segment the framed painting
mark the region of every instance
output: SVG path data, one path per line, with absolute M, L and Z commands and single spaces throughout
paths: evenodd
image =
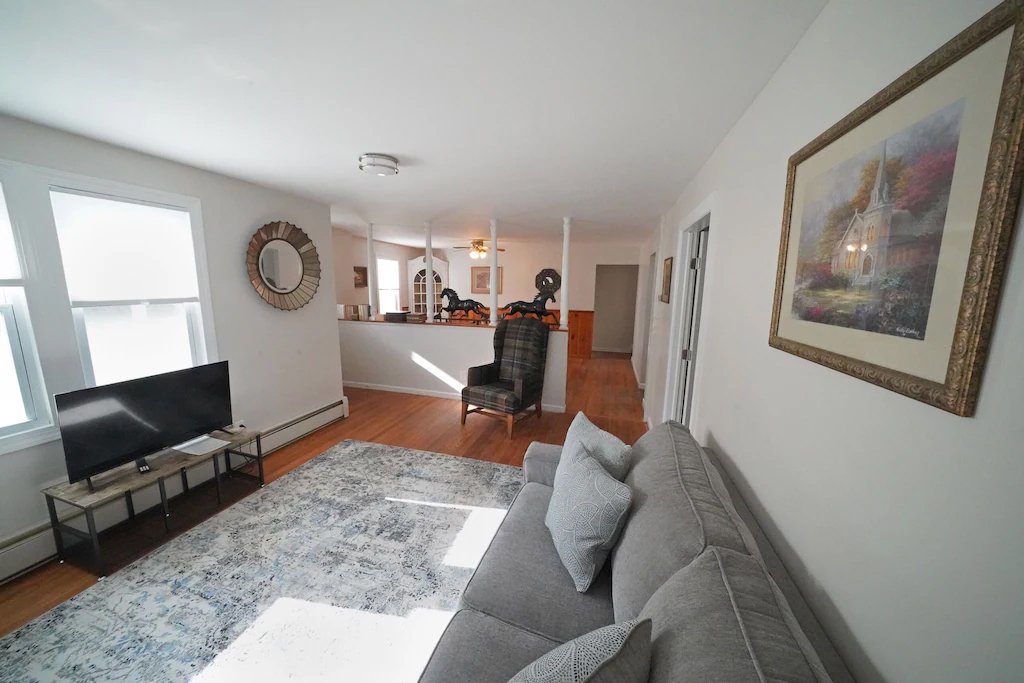
M 366 266 L 353 266 L 354 274 L 354 288 L 364 288 L 368 286 L 368 275 Z
M 471 292 L 479 294 L 490 294 L 490 266 L 481 266 L 479 267 L 471 267 Z M 499 266 L 497 269 L 498 281 L 497 294 L 503 294 L 503 267 Z
M 769 345 L 962 416 L 973 415 L 1015 221 L 1021 184 L 1021 138 L 1024 127 L 1024 41 L 1021 2 L 1004 2 L 790 158 Z
M 662 303 L 670 303 L 673 268 L 673 257 L 664 258 L 663 267 L 661 290 L 659 298 Z

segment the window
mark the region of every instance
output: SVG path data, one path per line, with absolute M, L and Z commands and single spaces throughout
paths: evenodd
M 426 270 L 422 269 L 414 276 L 413 307 L 413 313 L 426 313 Z M 434 293 L 435 306 L 434 304 L 434 312 L 441 311 L 442 303 L 441 293 L 442 287 L 442 281 L 440 276 L 435 270 L 434 275 L 435 284 Z
M 68 292 L 87 386 L 95 386 L 189 367 L 206 362 L 190 214 L 185 210 L 54 189 L 50 194 Z
M 24 282 L 12 225 L 2 187 L 0 187 L 0 436 L 9 436 L 49 424 L 50 413 L 30 328 L 24 288 Z
M 377 269 L 379 304 L 381 313 L 400 311 L 400 288 L 399 265 L 397 260 L 385 259 L 377 259 Z

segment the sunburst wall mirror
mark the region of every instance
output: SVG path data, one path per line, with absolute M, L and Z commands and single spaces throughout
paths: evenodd
M 249 279 L 255 290 L 267 303 L 281 310 L 295 310 L 304 306 L 312 299 L 318 289 L 321 272 L 320 260 L 315 245 L 305 232 L 293 224 L 283 221 L 278 221 L 266 224 L 256 231 L 249 243 L 246 255 L 246 266 Z

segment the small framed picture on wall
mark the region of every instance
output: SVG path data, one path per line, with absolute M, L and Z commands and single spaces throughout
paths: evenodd
M 364 288 L 368 286 L 368 281 L 367 266 L 353 266 L 354 274 L 354 286 L 357 288 Z
M 673 257 L 668 257 L 664 259 L 663 268 L 661 293 L 659 298 L 662 303 L 670 303 L 670 298 L 672 281 L 673 267 Z
M 483 266 L 481 267 L 471 267 L 471 292 L 481 294 L 490 294 L 490 266 Z M 500 265 L 497 269 L 498 280 L 497 293 L 502 295 L 503 291 L 503 269 Z

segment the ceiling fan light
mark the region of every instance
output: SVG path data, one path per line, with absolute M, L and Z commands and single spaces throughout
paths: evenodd
M 399 171 L 398 162 L 397 158 L 389 155 L 374 153 L 367 153 L 359 156 L 359 169 L 365 173 L 378 176 L 386 176 L 397 175 Z

